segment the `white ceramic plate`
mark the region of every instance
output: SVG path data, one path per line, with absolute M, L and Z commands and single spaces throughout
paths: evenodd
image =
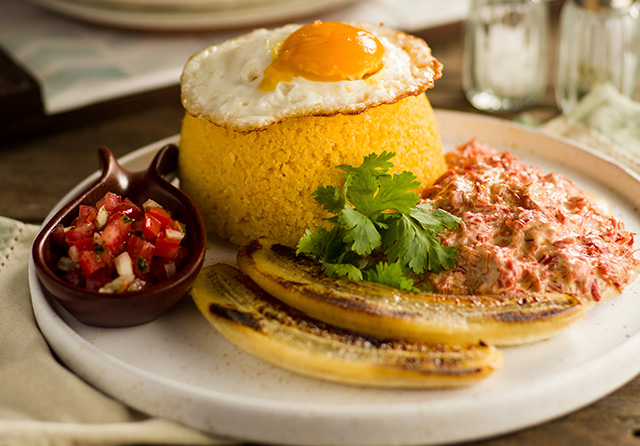
M 640 284 L 634 283 L 619 297 L 592 310 L 585 319 L 548 341 L 504 350 L 504 367 L 487 380 L 472 387 L 449 390 L 384 390 L 344 386 L 299 376 L 266 363 L 234 347 L 213 330 L 188 298 L 162 318 L 146 325 L 124 329 L 103 329 L 85 326 L 46 301 L 31 264 L 30 285 L 36 319 L 51 346 L 73 371 L 105 392 L 146 413 L 170 418 L 209 432 L 251 441 L 304 445 L 357 445 L 440 444 L 493 436 L 537 424 L 585 406 L 626 383 L 640 371 L 640 362 L 629 359 L 640 357 Z M 616 163 L 585 149 L 505 121 L 454 112 L 437 111 L 437 117 L 446 150 L 473 137 L 514 152 L 527 162 L 534 162 L 544 169 L 567 175 L 585 189 L 609 198 L 614 212 L 633 232 L 640 232 L 640 178 Z M 172 138 L 138 150 L 121 160 L 132 169 L 145 169 L 154 152 Z M 234 262 L 235 247 L 213 240 L 208 260 Z M 68 194 L 61 203 L 85 186 L 89 179 Z
M 187 30 L 243 28 L 300 18 L 323 12 L 355 2 L 357 0 L 252 0 L 236 1 L 198 0 L 184 2 L 150 1 L 133 2 L 126 0 L 122 1 L 104 0 L 87 1 L 79 0 L 31 0 L 35 4 L 58 13 L 93 23 L 111 26 L 137 29 L 160 30 Z

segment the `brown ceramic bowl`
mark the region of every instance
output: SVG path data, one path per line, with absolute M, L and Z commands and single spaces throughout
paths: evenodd
M 167 145 L 157 153 L 148 170 L 139 172 L 130 172 L 124 169 L 106 147 L 100 147 L 99 155 L 102 166 L 102 174 L 99 179 L 67 204 L 44 225 L 34 242 L 32 253 L 38 276 L 45 289 L 48 298 L 53 298 L 81 322 L 92 325 L 110 327 L 133 326 L 151 321 L 170 309 L 187 293 L 203 264 L 206 250 L 206 234 L 204 225 L 198 210 L 192 200 L 163 177 L 176 171 L 178 150 L 175 145 Z M 130 198 L 134 203 L 141 203 L 149 199 L 156 201 L 171 212 L 174 217 L 186 226 L 186 236 L 183 242 L 188 251 L 188 256 L 176 274 L 169 279 L 140 291 L 111 294 L 101 293 L 72 285 L 62 280 L 56 273 L 56 265 L 61 256 L 65 255 L 64 249 L 55 244 L 51 233 L 59 222 L 68 227 L 77 215 L 81 204 L 94 204 L 108 191 Z

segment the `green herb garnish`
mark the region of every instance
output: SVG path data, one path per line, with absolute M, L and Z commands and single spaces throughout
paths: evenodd
M 149 272 L 149 265 L 147 260 L 141 257 L 138 257 L 137 264 L 138 269 L 143 273 L 145 273 Z
M 353 280 L 368 280 L 407 290 L 414 289 L 410 273 L 420 274 L 426 271 L 437 272 L 455 267 L 458 252 L 456 248 L 442 245 L 437 235 L 447 228 L 456 228 L 460 219 L 441 209 L 433 209 L 429 203 L 419 204 L 419 198 L 415 191 L 420 185 L 413 173 L 388 174 L 394 153 L 369 154 L 359 167 L 343 165 L 337 167 L 345 172 L 342 189 L 332 186 L 320 186 L 312 195 L 326 210 L 334 215 L 326 220 L 334 226 L 329 230 L 320 227 L 314 232 L 307 229 L 297 245 L 297 253 L 307 254 L 321 262 L 325 274 L 345 276 Z

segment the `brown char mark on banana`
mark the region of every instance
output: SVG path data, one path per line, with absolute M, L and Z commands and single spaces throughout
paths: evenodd
M 246 312 L 241 311 L 222 305 L 215 303 L 209 304 L 209 312 L 214 316 L 246 327 L 256 331 L 260 331 L 260 326 L 259 321 L 257 318 Z
M 334 326 L 312 318 L 300 311 L 287 305 L 269 294 L 261 288 L 250 278 L 231 266 L 218 264 L 214 267 L 222 274 L 233 274 L 233 279 L 239 283 L 251 293 L 254 306 L 251 311 L 242 311 L 224 304 L 212 303 L 209 307 L 209 311 L 213 315 L 243 326 L 257 332 L 264 333 L 262 324 L 266 320 L 273 320 L 277 319 L 279 323 L 313 334 L 322 333 L 330 334 L 333 338 L 340 338 L 341 342 L 352 344 L 370 345 L 377 348 L 391 345 L 408 351 L 416 348 L 414 343 L 396 339 L 388 339 L 372 335 L 354 332 L 350 330 Z M 485 347 L 487 345 L 481 342 L 481 346 Z M 442 349 L 439 345 L 436 349 Z
M 538 321 L 555 318 L 555 317 L 574 310 L 570 307 L 559 307 L 549 308 L 542 311 L 507 311 L 493 314 L 492 316 L 495 320 L 507 323 L 514 324 Z
M 287 266 L 303 274 L 308 280 L 304 282 L 292 280 L 280 276 L 269 274 L 265 271 L 260 272 L 271 281 L 279 284 L 284 288 L 296 288 L 304 291 L 305 296 L 318 302 L 335 306 L 352 313 L 372 313 L 381 317 L 404 318 L 417 316 L 417 312 L 394 306 L 376 305 L 369 301 L 352 295 L 347 298 L 342 294 L 335 292 L 330 288 L 324 287 L 317 290 L 308 284 L 314 281 L 319 284 L 327 282 L 328 278 L 319 267 L 318 263 L 304 254 L 298 255 L 292 247 L 275 242 L 270 244 L 268 249 L 275 254 L 278 261 L 286 262 Z M 254 239 L 241 247 L 237 255 L 253 269 L 256 264 L 254 256 L 257 252 L 266 250 L 264 244 L 258 239 Z M 332 286 L 340 289 L 340 279 L 331 278 Z
M 283 339 L 301 339 L 321 346 L 325 342 L 337 349 L 333 354 L 354 354 L 358 361 L 367 360 L 379 367 L 404 373 L 410 372 L 419 375 L 443 378 L 448 376 L 454 379 L 475 380 L 492 373 L 500 364 L 500 355 L 494 348 L 484 343 L 460 344 L 446 344 L 387 338 L 355 332 L 318 321 L 272 297 L 242 272 L 228 265 L 218 264 L 202 271 L 216 290 L 217 297 L 206 306 L 213 317 L 222 319 L 239 328 L 247 329 L 259 335 L 268 337 L 279 336 Z
M 326 323 L 375 335 L 452 342 L 476 342 L 481 340 L 500 345 L 511 345 L 545 339 L 582 317 L 586 310 L 575 297 L 560 293 L 505 294 L 497 295 L 446 295 L 403 291 L 364 281 L 355 282 L 343 278 L 326 276 L 319 263 L 305 255 L 296 255 L 295 248 L 265 239 L 255 239 L 239 249 L 237 257 L 238 267 L 276 298 Z

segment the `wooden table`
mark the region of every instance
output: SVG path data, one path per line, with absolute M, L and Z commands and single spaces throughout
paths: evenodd
M 27 130 L 25 135 L 0 142 L 0 215 L 39 224 L 63 195 L 84 178 L 98 168 L 97 149 L 100 145 L 106 145 L 118 156 L 179 132 L 183 113 L 177 86 L 160 91 L 93 107 L 42 122 L 34 118 L 33 128 Z M 472 444 L 487 446 L 543 445 L 567 446 L 584 445 L 640 445 L 640 379 L 636 379 L 611 395 L 588 407 L 542 425 L 497 438 L 477 442 Z M 429 42 L 435 55 L 444 65 L 444 76 L 428 94 L 433 107 L 479 113 L 466 102 L 461 87 L 461 26 L 457 24 L 417 33 Z M 535 107 L 527 111 L 533 118 L 544 121 L 558 114 L 552 92 L 554 51 L 550 52 L 550 86 L 546 94 Z M 506 119 L 513 119 L 516 115 L 502 115 Z M 557 18 L 557 1 L 553 7 Z M 639 358 L 628 358 L 635 362 Z

